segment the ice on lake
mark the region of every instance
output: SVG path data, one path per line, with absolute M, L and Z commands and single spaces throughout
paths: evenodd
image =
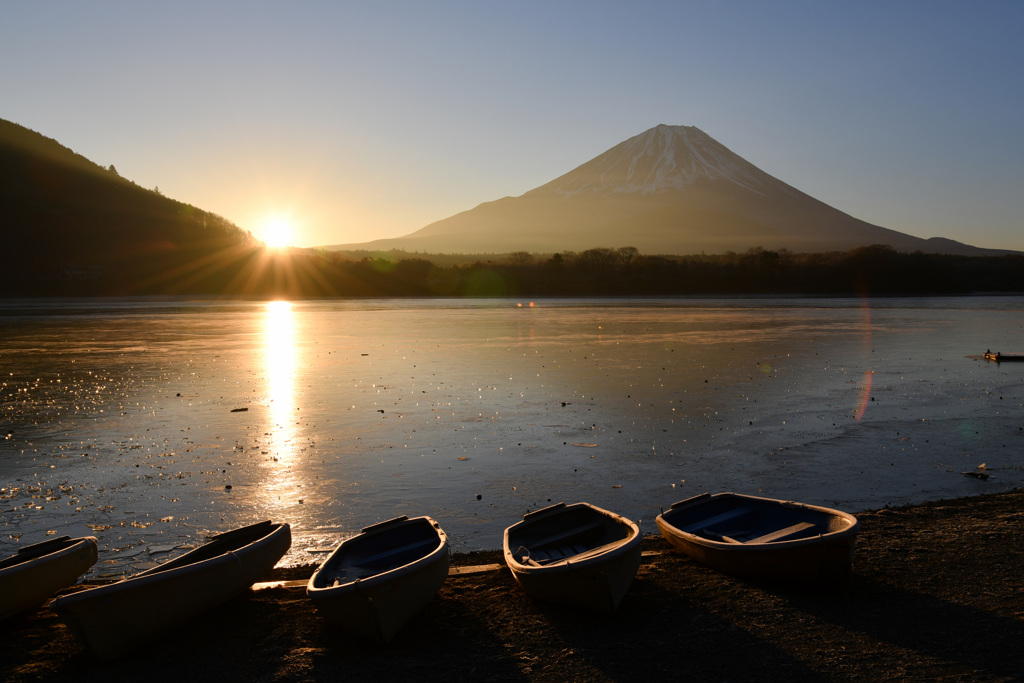
M 168 301 L 25 301 L 0 303 L 0 554 L 54 534 L 97 535 L 102 554 L 93 574 L 122 574 L 201 542 L 207 535 L 261 519 L 291 522 L 294 540 L 287 564 L 321 561 L 324 550 L 369 524 L 403 514 L 432 516 L 443 525 L 456 551 L 499 548 L 502 531 L 528 511 L 556 502 L 588 501 L 638 520 L 648 534 L 661 507 L 704 491 L 735 491 L 816 503 L 852 511 L 1009 489 L 1024 481 L 1024 365 L 981 361 L 985 348 L 1011 353 L 1022 336 L 1024 298 L 975 297 L 924 299 L 757 299 L 575 300 L 381 300 L 278 302 Z

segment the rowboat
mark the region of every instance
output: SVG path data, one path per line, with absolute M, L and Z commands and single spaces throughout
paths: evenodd
M 619 515 L 587 503 L 581 502 L 569 505 L 560 503 L 524 515 L 523 520 L 505 529 L 503 545 L 504 558 L 515 579 L 527 594 L 535 598 L 605 613 L 613 613 L 618 607 L 637 572 L 641 557 L 639 525 Z
M 79 636 L 96 655 L 105 658 L 113 657 L 136 645 L 155 632 L 179 625 L 209 609 L 241 593 L 271 570 L 290 548 L 290 525 L 266 521 L 213 536 L 206 543 L 176 558 L 118 582 L 57 597 L 50 606 Z
M 20 548 L 17 553 L 0 561 L 0 620 L 39 604 L 60 589 L 72 584 L 97 561 L 97 539 L 93 537 L 72 538 L 68 535 Z
M 749 578 L 813 582 L 821 584 L 837 583 L 849 579 L 855 535 L 859 532 L 859 522 L 853 515 L 837 510 L 806 504 L 726 492 L 712 495 L 707 493 L 678 502 L 655 519 L 662 534 L 674 547 L 701 563 L 723 572 Z
M 1020 353 L 1010 353 L 992 352 L 987 350 L 984 355 L 985 359 L 999 363 L 1000 362 L 1024 362 L 1024 354 Z
M 411 518 L 403 516 L 367 527 L 357 535 L 342 542 L 313 574 L 307 585 L 307 595 L 326 619 L 351 633 L 382 643 L 389 642 L 437 593 L 448 576 L 450 552 L 447 536 L 436 521 L 426 516 Z

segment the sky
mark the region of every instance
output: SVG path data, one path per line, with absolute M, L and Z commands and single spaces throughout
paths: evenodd
M 294 246 L 319 246 L 401 236 L 487 201 L 524 194 L 657 124 L 695 125 L 764 171 L 859 219 L 920 237 L 944 237 L 983 247 L 1024 250 L 1024 2 L 756 0 L 647 2 L 477 1 L 316 2 L 0 0 L 0 117 L 41 133 L 142 186 L 223 216 L 259 237 L 272 221 L 291 226 Z

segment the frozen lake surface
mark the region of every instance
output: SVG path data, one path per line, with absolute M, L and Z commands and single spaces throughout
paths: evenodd
M 980 361 L 983 351 L 1024 352 L 1024 298 L 1014 297 L 925 299 L 774 299 L 568 300 L 376 300 L 299 302 L 49 301 L 0 302 L 0 463 L 0 555 L 56 534 L 97 535 L 101 554 L 93 575 L 114 575 L 147 567 L 211 533 L 267 518 L 292 523 L 294 541 L 285 564 L 316 562 L 337 542 L 364 526 L 403 514 L 433 516 L 443 525 L 456 551 L 499 548 L 503 529 L 527 512 L 553 502 L 586 500 L 640 521 L 645 533 L 656 533 L 654 518 L 662 506 L 701 492 L 731 490 L 858 510 L 1004 490 L 1024 483 L 1024 364 Z M 964 476 L 962 472 L 985 472 L 988 480 Z

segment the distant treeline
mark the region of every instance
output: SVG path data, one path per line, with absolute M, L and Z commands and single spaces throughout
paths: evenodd
M 72 270 L 36 271 L 32 277 L 5 280 L 0 296 L 69 296 L 192 295 L 305 298 L 320 297 L 582 297 L 720 295 L 827 295 L 842 296 L 947 295 L 986 292 L 1024 292 L 1024 255 L 977 257 L 897 252 L 887 246 L 869 246 L 842 253 L 801 254 L 757 248 L 743 253 L 679 256 L 646 256 L 632 248 L 598 249 L 538 256 L 523 252 L 466 263 L 436 263 L 428 256 L 390 259 L 375 257 L 353 259 L 337 252 L 293 249 L 282 253 L 236 242 L 219 251 L 200 253 L 137 254 L 122 265 L 111 261 Z
M 926 295 L 1024 291 L 1024 255 L 975 257 L 897 252 L 886 246 L 869 246 L 847 252 L 803 254 L 757 248 L 745 252 L 716 255 L 644 256 L 634 248 L 597 249 L 539 257 L 523 252 L 508 255 L 503 258 L 458 265 L 437 265 L 429 258 L 409 258 L 396 261 L 368 258 L 355 261 L 343 260 L 328 252 L 320 254 L 347 281 L 378 295 L 397 296 L 640 296 L 782 294 L 881 296 L 885 295 Z

